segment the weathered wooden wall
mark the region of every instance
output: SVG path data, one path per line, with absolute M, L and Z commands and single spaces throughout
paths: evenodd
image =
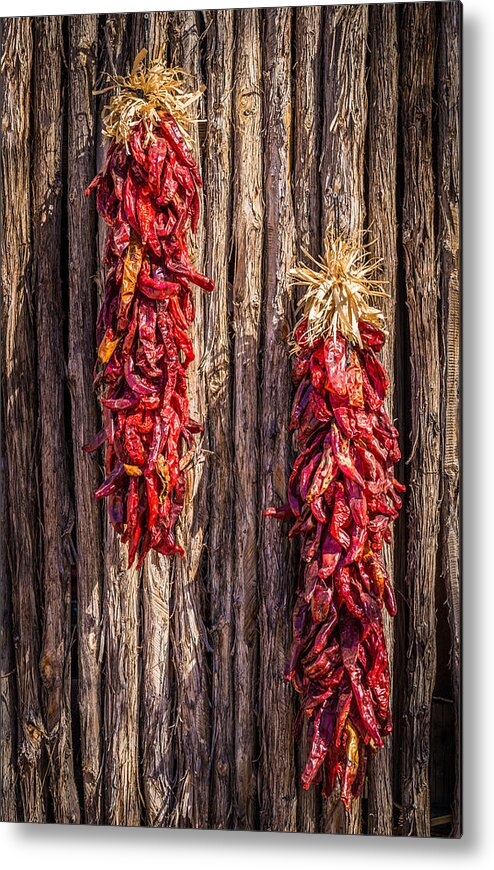
M 458 498 L 459 452 L 459 86 L 461 9 L 457 2 L 18 19 L 3 19 L 2 258 L 3 571 L 1 597 L 2 819 L 17 820 L 418 835 L 460 832 L 460 612 Z M 304 750 L 293 746 L 291 732 L 297 701 L 283 677 L 295 577 L 294 555 L 281 525 L 262 518 L 262 507 L 284 498 L 291 457 L 288 424 L 292 392 L 287 337 L 294 322 L 294 299 L 286 272 L 303 247 L 316 254 L 326 225 L 337 217 L 342 231 L 369 228 L 375 254 L 384 258 L 389 336 L 385 357 L 393 387 L 389 405 L 402 433 L 401 477 L 408 485 L 406 504 L 386 557 L 397 591 L 399 615 L 385 626 L 394 667 L 394 736 L 371 764 L 363 797 L 346 820 L 338 804 L 298 785 Z M 92 94 L 104 71 L 123 72 L 142 45 L 191 71 L 206 87 L 195 144 L 204 179 L 203 214 L 194 249 L 199 266 L 215 280 L 216 291 L 206 299 L 197 290 L 196 361 L 189 378 L 194 415 L 205 419 L 205 436 L 188 480 L 189 499 L 180 530 L 187 557 L 178 562 L 153 554 L 140 572 L 126 570 L 125 552 L 92 495 L 101 474 L 101 461 L 80 451 L 98 427 L 98 406 L 91 384 L 104 229 L 83 192 L 102 159 L 100 98 Z M 452 734 L 435 725 L 450 721 Z

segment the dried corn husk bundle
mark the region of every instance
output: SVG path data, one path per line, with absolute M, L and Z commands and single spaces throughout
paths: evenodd
M 383 330 L 384 318 L 382 312 L 370 304 L 371 297 L 385 296 L 381 282 L 373 278 L 380 261 L 370 261 L 363 245 L 356 246 L 328 229 L 325 235 L 323 256 L 319 261 L 306 254 L 316 268 L 300 263 L 291 270 L 290 274 L 294 279 L 292 286 L 302 285 L 308 287 L 297 306 L 301 314 L 301 321 L 307 322 L 302 336 L 306 346 L 312 345 L 318 340 L 339 333 L 349 341 L 362 346 L 358 322 L 365 321 Z M 297 344 L 295 340 L 293 351 L 297 352 Z

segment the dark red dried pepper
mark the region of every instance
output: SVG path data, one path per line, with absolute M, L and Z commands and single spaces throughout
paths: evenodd
M 190 284 L 195 284 L 211 292 L 214 282 L 195 271 L 188 252 L 188 232 L 197 228 L 201 180 L 199 170 L 182 132 L 170 112 L 160 110 L 160 95 L 147 87 L 143 63 L 135 65 L 140 81 L 122 80 L 124 94 L 133 105 L 145 94 L 142 105 L 125 138 L 115 137 L 109 146 L 104 166 L 85 192 L 96 190 L 97 209 L 108 225 L 105 256 L 106 278 L 105 290 L 97 325 L 98 357 L 95 378 L 103 411 L 104 428 L 85 449 L 92 452 L 106 442 L 106 478 L 95 494 L 97 498 L 108 497 L 110 521 L 129 547 L 129 566 L 137 556 L 139 566 L 151 548 L 166 555 L 184 554 L 174 536 L 174 526 L 183 507 L 185 492 L 185 466 L 190 458 L 193 434 L 202 431 L 202 427 L 190 418 L 187 391 L 187 368 L 195 357 L 187 330 L 194 318 Z
M 375 354 L 382 348 L 385 339 L 379 312 L 367 305 L 363 294 L 377 292 L 359 258 L 351 259 L 360 271 L 362 298 L 352 300 L 337 323 L 349 324 L 352 310 L 362 312 L 351 330 L 332 329 L 322 334 L 314 330 L 314 309 L 305 304 L 304 315 L 294 332 L 296 355 L 292 378 L 298 386 L 293 405 L 291 423 L 298 452 L 288 484 L 288 504 L 264 511 L 267 516 L 295 520 L 289 535 L 301 537 L 301 563 L 293 623 L 293 642 L 284 674 L 301 696 L 301 712 L 309 721 L 310 752 L 302 778 L 304 789 L 322 778 L 324 795 L 329 795 L 337 782 L 346 809 L 362 789 L 368 750 L 379 747 L 391 729 L 388 664 L 382 620 L 383 604 L 392 616 L 396 611 L 395 598 L 380 556 L 384 540 L 389 540 L 389 525 L 398 514 L 404 489 L 394 478 L 393 466 L 400 456 L 397 431 L 391 424 L 383 404 L 390 381 Z M 321 286 L 328 288 L 337 274 L 341 299 L 344 295 L 344 270 L 335 268 L 336 254 L 344 259 L 351 251 L 349 245 L 326 237 L 326 261 L 319 273 L 299 267 L 292 272 L 316 292 L 318 306 L 322 297 Z

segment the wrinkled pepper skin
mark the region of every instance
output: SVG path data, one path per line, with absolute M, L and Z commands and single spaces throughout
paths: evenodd
M 393 617 L 396 611 L 395 597 L 381 558 L 382 543 L 390 540 L 390 524 L 398 515 L 404 487 L 394 479 L 393 467 L 400 457 L 397 431 L 391 424 L 384 406 L 389 381 L 376 353 L 382 349 L 385 333 L 365 322 L 360 322 L 361 348 L 337 334 L 297 353 L 292 377 L 297 385 L 291 420 L 297 457 L 288 483 L 288 504 L 266 510 L 265 515 L 294 522 L 288 536 L 299 538 L 301 559 L 293 622 L 293 641 L 284 674 L 301 696 L 301 705 L 295 728 L 298 735 L 304 715 L 309 721 L 310 752 L 302 778 L 304 788 L 322 780 L 324 796 L 329 796 L 338 782 L 346 810 L 363 787 L 368 751 L 381 747 L 392 726 L 389 703 L 390 683 L 382 617 L 383 605 Z M 296 345 L 304 347 L 304 321 L 296 328 Z
M 141 123 L 134 127 L 127 147 L 114 141 L 110 144 L 104 166 L 85 192 L 96 191 L 96 207 L 108 226 L 105 252 L 106 284 L 97 322 L 98 357 L 95 369 L 95 385 L 99 392 L 104 428 L 85 449 L 90 452 L 105 444 L 106 479 L 95 493 L 96 498 L 107 498 L 110 520 L 124 543 L 128 543 L 129 567 L 136 559 L 140 566 L 151 548 L 165 555 L 184 554 L 175 539 L 174 527 L 185 502 L 185 466 L 194 447 L 194 435 L 203 428 L 190 418 L 187 390 L 187 368 L 195 356 L 187 330 L 194 319 L 191 283 L 211 292 L 214 282 L 195 271 L 188 254 L 188 231 L 197 229 L 201 180 L 198 167 L 173 117 L 163 114 L 150 142 Z

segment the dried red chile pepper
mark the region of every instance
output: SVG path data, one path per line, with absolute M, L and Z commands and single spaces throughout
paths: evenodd
M 157 64 L 146 70 L 139 55 L 130 77 L 117 80 L 122 87 L 107 116 L 107 134 L 112 138 L 103 167 L 85 193 L 96 191 L 97 209 L 108 225 L 105 254 L 106 280 L 103 300 L 97 322 L 98 359 L 94 373 L 103 413 L 103 428 L 85 449 L 91 452 L 106 443 L 106 478 L 95 494 L 97 498 L 107 497 L 110 520 L 128 546 L 129 567 L 137 556 L 139 566 L 151 548 L 165 555 L 184 554 L 175 539 L 174 528 L 184 504 L 186 464 L 201 426 L 190 418 L 187 391 L 187 368 L 195 356 L 187 330 L 194 318 L 191 283 L 211 292 L 214 283 L 194 269 L 189 254 L 187 241 L 189 230 L 196 231 L 199 215 L 200 173 L 178 123 L 169 111 L 163 111 L 176 100 L 177 74 Z
M 288 504 L 264 511 L 266 515 L 294 521 L 288 536 L 300 539 L 301 560 L 293 619 L 293 640 L 284 674 L 302 698 L 296 725 L 299 734 L 304 715 L 309 720 L 310 753 L 301 779 L 305 788 L 322 779 L 324 795 L 329 796 L 338 782 L 346 809 L 362 790 L 368 750 L 380 747 L 392 727 L 389 703 L 390 681 L 382 618 L 383 604 L 393 617 L 396 611 L 394 593 L 381 558 L 383 542 L 390 542 L 390 525 L 397 516 L 404 487 L 395 480 L 393 469 L 400 456 L 397 430 L 390 422 L 384 404 L 389 381 L 377 355 L 384 343 L 382 314 L 367 304 L 368 295 L 382 295 L 369 276 L 372 267 L 346 243 L 328 235 L 319 272 L 300 266 L 291 271 L 309 289 L 300 303 L 304 313 L 293 334 L 296 353 L 293 378 L 297 387 L 290 424 L 298 452 L 288 484 Z

